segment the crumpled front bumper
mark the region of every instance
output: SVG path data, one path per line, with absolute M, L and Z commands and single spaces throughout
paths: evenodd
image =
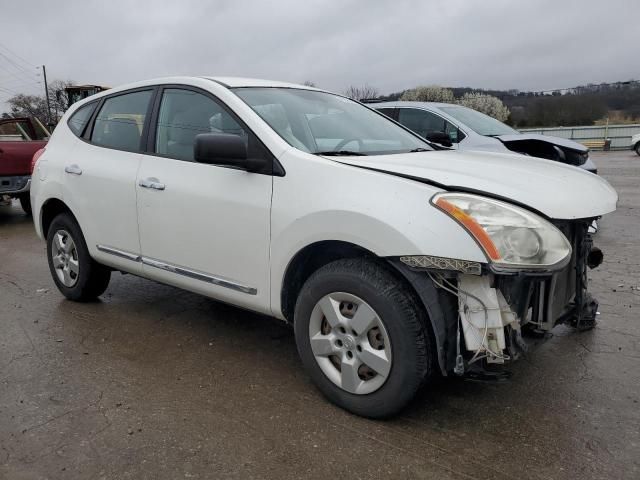
M 581 330 L 595 327 L 598 303 L 588 291 L 587 269 L 597 267 L 603 260 L 603 253 L 593 246 L 592 238 L 587 230 L 593 219 L 556 223 L 573 245 L 570 262 L 560 270 L 544 273 L 518 273 L 510 275 L 490 274 L 479 276 L 459 274 L 457 280 L 458 303 L 464 342 L 463 357 L 467 366 L 478 367 L 477 360 L 484 360 L 484 364 L 502 364 L 520 357 L 528 348 L 527 338 L 532 335 L 538 338 L 562 322 Z
M 443 374 L 486 374 L 489 364 L 503 364 L 519 358 L 528 348 L 530 336 L 538 339 L 560 323 L 569 324 L 579 329 L 590 329 L 595 325 L 598 303 L 587 291 L 587 270 L 598 266 L 603 260 L 602 252 L 594 247 L 588 229 L 594 218 L 553 222 L 571 242 L 572 250 L 570 260 L 557 270 L 541 272 L 494 272 L 489 266 L 467 261 L 425 256 L 390 258 L 390 263 L 410 282 L 425 306 L 434 336 L 438 361 Z

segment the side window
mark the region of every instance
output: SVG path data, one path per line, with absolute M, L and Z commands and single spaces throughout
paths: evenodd
M 445 121 L 440 117 L 430 112 L 421 109 L 407 108 L 399 108 L 398 121 L 400 123 L 419 135 L 423 137 L 432 132 L 443 132 L 445 128 Z
M 462 141 L 466 136 L 458 127 L 447 121 L 445 121 L 445 133 L 447 133 L 451 139 L 452 143 L 458 143 Z
M 393 119 L 397 118 L 395 116 L 394 108 L 378 108 L 377 110 L 381 113 Z
M 68 122 L 68 126 L 76 136 L 81 136 L 91 116 L 97 105 L 97 101 L 84 106 L 79 109 L 69 118 Z
M 152 90 L 148 90 L 119 95 L 106 99 L 96 118 L 90 140 L 97 145 L 135 152 L 140 151 L 141 136 L 150 98 L 152 94 Z
M 249 136 L 247 131 L 220 105 L 208 96 L 190 90 L 176 89 L 165 89 L 161 102 L 158 117 L 155 145 L 155 151 L 159 154 L 182 160 L 194 161 L 194 145 L 196 135 L 204 133 L 222 133 L 240 135 L 249 145 Z

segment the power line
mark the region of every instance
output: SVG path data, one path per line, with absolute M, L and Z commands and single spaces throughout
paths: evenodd
M 23 71 L 23 72 L 31 74 L 33 69 L 34 68 L 27 68 L 22 65 L 18 63 L 1 51 L 0 52 L 0 56 L 1 56 L 7 60 L 11 65 L 19 71 Z
M 37 66 L 29 62 L 25 59 L 4 45 L 0 43 L 0 48 L 2 49 L 9 54 L 13 56 L 27 66 L 33 69 L 38 68 L 40 68 Z
M 10 61 L 12 60 L 1 52 L 0 51 L 0 58 L 3 58 L 9 61 L 9 62 L 13 67 L 13 71 L 8 68 L 5 63 L 4 70 L 8 73 L 14 76 L 20 75 L 26 79 L 33 80 L 38 77 L 35 72 L 31 72 L 21 67 L 17 67 L 17 63 Z
M 11 71 L 7 69 L 3 69 L 6 73 L 10 75 L 19 81 L 25 83 L 31 83 L 38 84 L 37 77 L 33 78 L 27 78 L 23 76 L 21 76 L 17 73 Z
M 35 81 L 31 81 L 27 82 L 10 77 L 6 77 L 6 81 L 0 78 L 0 86 L 11 88 L 21 88 L 25 86 L 38 86 L 42 84 L 41 80 Z

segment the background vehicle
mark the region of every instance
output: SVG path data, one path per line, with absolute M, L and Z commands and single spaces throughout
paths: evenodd
M 370 104 L 375 108 L 430 141 L 448 147 L 464 150 L 476 150 L 500 152 L 510 151 L 577 166 L 596 174 L 598 169 L 589 157 L 588 148 L 576 141 L 551 136 L 519 132 L 505 124 L 489 116 L 469 108 L 453 104 L 429 102 L 413 102 L 399 101 Z
M 66 94 L 67 102 L 66 108 L 68 108 L 75 103 L 88 97 L 94 95 L 103 91 L 108 90 L 109 87 L 102 86 L 98 85 L 74 85 L 72 86 L 68 86 L 64 88 Z M 58 90 L 58 94 L 62 93 Z
M 603 254 L 593 248 L 586 228 L 592 219 L 616 209 L 617 195 L 605 180 L 579 169 L 537 158 L 521 163 L 510 154 L 436 151 L 423 139 L 379 113 L 345 97 L 298 85 L 250 79 L 177 77 L 143 82 L 110 90 L 78 103 L 65 115 L 35 167 L 39 180 L 31 190 L 37 235 L 47 240 L 47 259 L 55 285 L 69 300 L 86 301 L 101 295 L 107 288 L 112 270 L 130 272 L 293 323 L 300 358 L 317 386 L 330 400 L 354 413 L 377 418 L 396 414 L 434 374 L 481 373 L 488 364 L 501 365 L 519 357 L 527 330 L 546 331 L 563 321 L 580 328 L 593 328 L 598 303 L 587 293 L 587 268 L 599 265 Z
M 0 120 L 0 197 L 9 198 L 19 198 L 22 207 L 27 214 L 31 213 L 31 208 L 29 192 L 31 183 L 31 174 L 32 160 L 35 153 L 45 146 L 50 135 L 46 128 L 35 118 L 11 118 Z
M 640 134 L 635 134 L 637 135 L 632 136 L 631 143 L 631 149 L 636 151 L 635 152 L 639 155 L 640 155 Z

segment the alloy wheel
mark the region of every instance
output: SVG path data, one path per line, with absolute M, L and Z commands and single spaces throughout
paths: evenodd
M 312 352 L 323 373 L 335 384 L 349 393 L 361 395 L 371 393 L 381 388 L 390 373 L 392 360 L 391 344 L 389 336 L 380 317 L 369 304 L 357 296 L 343 292 L 337 292 L 326 295 L 318 301 L 312 312 L 309 327 L 309 335 Z
M 77 282 L 80 269 L 76 245 L 70 234 L 65 230 L 57 230 L 53 237 L 53 244 L 51 250 L 52 262 L 59 281 L 66 287 L 70 288 L 74 286 Z

